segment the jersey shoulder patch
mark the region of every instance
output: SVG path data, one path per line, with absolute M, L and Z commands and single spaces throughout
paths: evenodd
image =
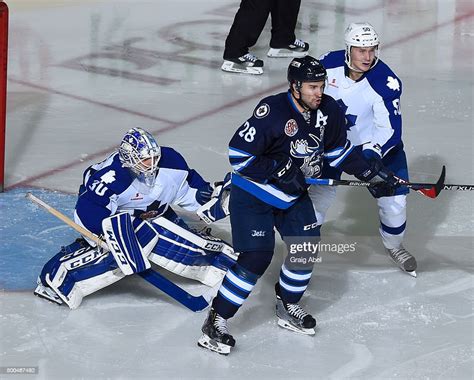
M 266 103 L 260 103 L 256 108 L 254 112 L 254 117 L 258 119 L 261 119 L 269 115 L 270 111 L 270 106 Z
M 270 115 L 270 111 L 274 113 L 278 108 L 277 105 L 280 100 L 281 96 L 280 95 L 282 94 L 279 94 L 275 95 L 269 96 L 261 100 L 255 108 L 253 115 L 256 119 L 262 119 Z

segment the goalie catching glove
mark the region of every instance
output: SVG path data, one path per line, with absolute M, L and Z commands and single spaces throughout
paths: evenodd
M 214 189 L 210 200 L 206 203 L 201 206 L 197 211 L 198 216 L 206 223 L 209 224 L 224 218 L 229 215 L 229 199 L 230 195 L 231 173 L 227 173 L 223 181 L 221 182 L 216 182 L 214 185 Z

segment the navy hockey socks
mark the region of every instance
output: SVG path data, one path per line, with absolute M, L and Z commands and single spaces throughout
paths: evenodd
M 290 270 L 283 264 L 281 268 L 279 282 L 280 288 L 280 292 L 282 299 L 289 303 L 296 303 L 300 300 L 306 289 L 308 285 L 311 278 L 312 272 L 311 270 Z
M 247 298 L 258 280 L 259 276 L 250 272 L 238 264 L 236 264 L 230 269 L 229 269 L 215 298 L 212 305 L 218 314 L 225 319 L 233 317 L 243 303 Z

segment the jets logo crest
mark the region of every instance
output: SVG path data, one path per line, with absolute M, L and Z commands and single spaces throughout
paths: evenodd
M 290 137 L 294 136 L 298 131 L 298 126 L 295 120 L 293 119 L 291 119 L 287 121 L 287 122 L 284 129 L 286 135 Z
M 263 118 L 269 114 L 270 110 L 270 108 L 268 104 L 264 103 L 257 108 L 254 113 L 255 117 L 259 119 Z

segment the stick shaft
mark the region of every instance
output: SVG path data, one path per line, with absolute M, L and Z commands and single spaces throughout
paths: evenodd
M 50 213 L 74 229 L 82 235 L 95 242 L 95 243 L 103 248 L 108 250 L 107 244 L 96 235 L 91 232 L 83 227 L 74 222 L 74 221 L 57 210 L 40 199 L 35 196 L 31 193 L 27 193 L 27 197 L 35 203 L 42 207 Z

